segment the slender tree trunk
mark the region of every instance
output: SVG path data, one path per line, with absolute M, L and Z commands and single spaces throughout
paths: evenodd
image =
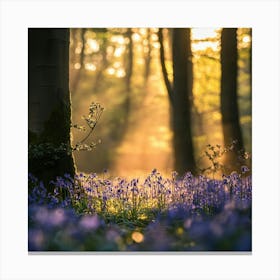
M 72 28 L 70 34 L 72 40 L 71 53 L 71 61 L 70 61 L 73 66 L 71 67 L 74 67 L 76 60 L 76 56 L 77 40 L 77 30 L 79 29 L 75 28 Z
M 29 145 L 29 171 L 45 182 L 46 184 L 57 176 L 62 176 L 67 173 L 74 177 L 75 169 L 72 154 L 61 148 L 61 144 L 69 148 L 70 146 L 71 109 L 69 89 L 69 29 L 49 29 L 51 28 L 42 29 L 32 28 L 28 30 L 28 115 Z M 37 149 L 43 148 L 39 153 Z
M 165 50 L 163 40 L 163 29 L 159 27 L 158 36 L 160 47 L 160 60 L 162 71 L 164 82 L 168 95 L 171 106 L 173 103 L 173 91 L 171 83 L 169 79 L 165 62 Z
M 126 34 L 129 41 L 128 43 L 127 56 L 127 63 L 125 81 L 126 79 L 126 91 L 129 92 L 131 91 L 131 79 L 133 71 L 133 45 L 132 36 L 132 32 L 131 28 L 128 28 L 127 33 L 128 34 Z
M 188 89 L 190 104 L 191 111 L 192 127 L 192 132 L 193 136 L 200 135 L 204 134 L 203 133 L 203 121 L 201 113 L 199 113 L 198 109 L 194 102 L 193 87 L 193 65 L 192 60 L 191 39 L 191 30 L 187 28 L 187 35 L 190 39 L 188 40 L 187 49 L 187 53 L 189 54 L 188 61 Z
M 173 42 L 172 46 L 173 52 L 173 95 L 174 99 L 173 112 L 173 127 L 174 135 L 173 140 L 174 144 L 175 164 L 175 168 L 178 173 L 182 174 L 188 171 L 195 173 L 196 171 L 193 147 L 191 125 L 191 107 L 190 96 L 192 96 L 192 75 L 191 52 L 190 43 L 191 45 L 190 34 L 190 29 L 178 28 L 173 29 Z
M 126 64 L 125 62 L 126 68 L 125 82 L 126 90 L 126 94 L 124 106 L 128 117 L 131 107 L 131 100 L 130 96 L 131 88 L 131 80 L 133 72 L 133 58 L 134 60 L 133 53 L 133 48 L 132 33 L 132 29 L 130 28 L 128 28 L 126 33 L 127 39 L 128 37 L 127 56 L 126 54 L 127 59 Z
M 250 78 L 249 82 L 250 90 L 250 95 L 251 105 L 252 103 L 252 30 L 251 28 L 249 32 L 250 38 L 250 44 L 249 49 L 250 47 L 249 56 L 249 72 Z M 251 114 L 252 116 L 252 112 L 251 110 Z M 251 109 L 252 111 L 252 108 Z
M 237 141 L 234 151 L 228 153 L 225 159 L 225 164 L 230 170 L 238 165 L 238 151 L 243 150 L 243 146 L 242 133 L 240 124 L 239 119 L 238 102 L 237 89 L 237 81 L 238 69 L 237 62 L 238 58 L 237 43 L 237 28 L 225 28 L 222 30 L 221 41 L 221 102 L 222 124 L 223 131 L 224 141 L 225 146 L 231 145 L 232 141 Z
M 147 35 L 146 39 L 147 41 L 147 45 L 145 46 L 146 50 L 146 51 L 144 50 L 145 60 L 145 64 L 144 81 L 145 85 L 147 85 L 150 74 L 151 56 L 151 41 L 150 43 L 151 37 L 151 32 L 150 28 L 147 28 Z
M 96 73 L 95 81 L 93 89 L 94 92 L 98 92 L 101 88 L 100 87 L 104 79 L 104 75 L 103 74 L 104 72 L 107 68 L 109 63 L 107 59 L 107 47 L 108 43 L 107 30 L 106 28 L 101 28 L 103 29 L 94 29 L 94 33 L 95 32 L 103 33 L 102 42 L 100 45 L 101 58 L 100 67 L 99 65 L 98 70 Z
M 79 84 L 82 73 L 84 70 L 84 63 L 85 51 L 85 47 L 86 41 L 85 34 L 87 30 L 86 28 L 82 28 L 80 37 L 81 35 L 82 48 L 81 50 L 79 64 L 80 62 L 80 68 L 78 69 L 74 79 L 73 80 L 71 91 L 76 92 L 77 89 Z
M 250 29 L 249 34 L 250 38 L 249 53 L 249 88 L 250 104 L 250 114 L 252 117 L 252 38 L 252 29 Z M 250 132 L 250 139 L 252 139 L 252 129 L 251 127 L 249 134 Z M 251 165 L 251 161 L 250 159 L 248 164 Z M 245 150 L 245 146 L 244 144 L 244 148 Z

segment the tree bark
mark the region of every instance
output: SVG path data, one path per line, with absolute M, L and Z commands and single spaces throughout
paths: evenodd
M 173 62 L 173 98 L 174 102 L 173 109 L 173 128 L 174 134 L 173 138 L 175 159 L 175 169 L 179 174 L 183 174 L 188 171 L 196 174 L 196 169 L 193 148 L 191 125 L 191 107 L 190 96 L 192 96 L 192 74 L 191 51 L 190 44 L 191 46 L 190 32 L 190 28 L 174 28 L 173 33 L 173 42 L 172 46 Z
M 47 184 L 57 176 L 62 176 L 67 173 L 74 177 L 75 172 L 75 168 L 72 154 L 67 152 L 65 149 L 59 150 L 62 144 L 69 148 L 71 144 L 70 136 L 71 118 L 71 107 L 69 89 L 69 30 L 67 29 L 32 28 L 28 30 L 28 110 L 29 150 L 29 172 L 32 173 Z M 39 153 L 34 150 L 34 144 L 37 148 L 43 146 L 43 150 Z M 33 145 L 32 150 L 30 145 Z
M 159 28 L 158 35 L 159 42 L 160 46 L 160 60 L 162 71 L 164 82 L 168 95 L 171 105 L 173 105 L 173 91 L 171 83 L 169 79 L 165 62 L 165 52 L 163 40 L 163 35 L 162 28 Z
M 242 150 L 244 149 L 241 128 L 239 120 L 238 100 L 237 91 L 237 87 L 238 67 L 237 63 L 238 59 L 237 40 L 237 28 L 225 28 L 222 30 L 221 41 L 221 105 L 222 123 L 224 142 L 225 146 L 231 145 L 232 141 L 237 141 L 234 150 L 230 152 L 226 155 L 225 161 L 226 167 L 230 169 L 230 170 L 238 165 L 238 151 Z

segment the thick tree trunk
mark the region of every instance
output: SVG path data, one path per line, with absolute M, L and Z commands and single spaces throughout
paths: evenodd
M 237 141 L 234 150 L 226 155 L 225 162 L 226 166 L 231 170 L 238 166 L 238 151 L 244 149 L 243 146 L 242 133 L 239 121 L 238 101 L 237 90 L 237 81 L 238 69 L 237 62 L 238 58 L 237 43 L 237 28 L 225 28 L 222 30 L 221 41 L 221 102 L 222 124 L 224 140 L 224 145 L 226 146 L 230 145 L 233 141 Z
M 69 148 L 71 143 L 70 142 L 71 110 L 69 87 L 69 29 L 42 29 L 32 28 L 28 30 L 28 114 L 29 144 L 29 171 L 45 182 L 46 184 L 57 176 L 63 176 L 66 172 L 72 176 L 75 174 L 75 169 L 72 154 L 63 149 L 61 144 Z
M 173 52 L 173 101 L 173 128 L 174 134 L 173 139 L 174 143 L 175 165 L 176 171 L 180 174 L 190 171 L 194 173 L 196 172 L 193 148 L 191 125 L 191 109 L 190 96 L 192 96 L 192 70 L 190 40 L 190 29 L 176 28 L 173 31 Z

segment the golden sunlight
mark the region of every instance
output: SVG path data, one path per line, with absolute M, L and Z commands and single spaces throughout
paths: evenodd
M 126 73 L 125 73 L 124 69 L 120 68 L 121 69 L 117 69 L 116 74 L 116 75 L 118 78 L 122 78 L 125 77 Z
M 144 235 L 141 233 L 136 231 L 134 232 L 133 232 L 131 237 L 132 237 L 133 240 L 137 243 L 141 243 L 144 239 Z
M 110 75 L 114 75 L 116 71 L 114 68 L 110 67 L 111 68 L 108 68 L 106 72 Z
M 134 42 L 138 42 L 141 41 L 141 37 L 138 33 L 134 33 L 132 36 Z
M 220 44 L 217 40 L 217 42 L 198 42 L 192 43 L 192 51 L 200 51 L 205 50 L 209 48 L 213 49 L 214 51 L 218 51 L 219 49 Z
M 99 50 L 99 45 L 96 40 L 92 39 L 88 39 L 87 42 L 88 45 L 90 50 L 93 52 L 98 52 Z
M 77 70 L 81 68 L 81 64 L 79 63 L 75 63 L 74 68 L 75 69 Z
M 121 57 L 121 56 L 125 50 L 125 47 L 123 46 L 116 48 L 114 54 L 115 57 Z
M 199 40 L 204 39 L 211 38 L 215 38 L 217 35 L 218 28 L 192 28 L 191 31 L 192 31 L 192 35 L 193 39 Z
M 120 44 L 121 45 L 125 43 L 125 38 L 121 35 L 115 35 L 111 37 L 111 42 Z
M 120 68 L 122 64 L 120 63 L 122 62 L 117 61 L 113 63 L 113 67 L 116 68 Z
M 92 63 L 86 63 L 85 65 L 85 69 L 91 71 L 95 71 L 96 70 L 96 66 Z
M 198 51 L 205 50 L 208 48 L 210 48 L 216 51 L 219 49 L 220 42 L 217 40 L 218 34 L 219 29 L 217 28 L 191 28 L 192 38 L 194 41 L 192 44 L 192 50 L 194 51 Z
M 141 28 L 140 27 L 139 32 L 141 35 L 146 35 L 147 31 L 147 28 Z
M 251 39 L 249 35 L 245 35 L 242 39 L 243 43 L 248 43 L 252 40 Z

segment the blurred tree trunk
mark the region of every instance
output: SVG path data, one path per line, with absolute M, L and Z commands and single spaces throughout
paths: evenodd
M 99 29 L 94 29 L 94 32 L 101 34 L 102 34 L 102 43 L 100 44 L 101 58 L 101 63 L 96 73 L 95 81 L 93 89 L 93 91 L 98 92 L 100 89 L 100 87 L 104 78 L 103 74 L 104 72 L 107 68 L 109 63 L 107 59 L 107 55 L 108 37 L 107 30 L 106 28 L 103 28 Z
M 151 56 L 151 37 L 151 32 L 150 28 L 147 28 L 147 34 L 146 41 L 147 39 L 147 44 L 148 45 L 144 46 L 144 51 L 145 57 L 144 55 L 145 63 L 145 67 L 144 80 L 144 84 L 147 85 L 150 74 Z
M 29 144 L 29 161 L 28 163 L 29 171 L 47 184 L 51 180 L 58 176 L 62 176 L 67 173 L 74 177 L 75 169 L 72 155 L 67 149 L 62 147 L 62 143 L 65 147 L 70 147 L 71 108 L 69 89 L 69 29 L 52 29 L 48 28 L 42 29 L 32 28 L 28 30 L 28 126 L 29 134 L 28 138 Z M 49 190 L 52 187 L 48 186 Z
M 187 52 L 188 56 L 187 61 L 187 70 L 188 80 L 187 78 L 188 86 L 188 92 L 189 100 L 190 104 L 189 104 L 191 112 L 191 116 L 192 136 L 201 135 L 204 133 L 202 133 L 203 129 L 202 130 L 203 125 L 202 116 L 199 112 L 197 107 L 194 102 L 193 87 L 193 65 L 192 60 L 191 39 L 191 30 L 189 27 L 187 30 L 187 35 L 188 39 L 187 44 Z
M 252 117 L 252 29 L 250 29 L 249 32 L 250 39 L 249 52 L 249 84 L 250 108 L 250 114 Z M 250 159 L 245 163 L 248 164 L 250 167 L 251 165 L 251 159 Z M 250 139 L 252 139 L 252 127 L 250 130 Z M 244 150 L 246 146 L 244 144 Z M 245 140 L 244 141 L 245 143 Z
M 84 69 L 84 65 L 85 49 L 86 40 L 85 38 L 85 34 L 87 30 L 87 28 L 81 28 L 81 32 L 80 34 L 81 38 L 80 38 L 82 45 L 81 51 L 80 53 L 80 57 L 79 62 L 80 66 L 79 70 L 78 68 L 76 74 L 73 78 L 73 82 L 70 84 L 72 84 L 71 89 L 72 92 L 76 92 L 77 89 L 79 84 L 82 73 Z
M 128 28 L 126 35 L 128 39 L 127 54 L 126 74 L 125 78 L 126 82 L 126 91 L 129 92 L 131 91 L 131 80 L 133 69 L 133 45 L 132 36 L 132 32 L 131 28 Z
M 70 30 L 70 34 L 72 43 L 70 51 L 71 51 L 71 60 L 70 62 L 73 69 L 76 61 L 76 56 L 77 40 L 77 30 L 79 29 L 75 28 L 73 28 Z
M 164 82 L 168 94 L 169 100 L 172 106 L 173 106 L 173 91 L 171 83 L 168 77 L 167 69 L 165 61 L 165 52 L 163 36 L 163 28 L 159 28 L 158 35 L 159 42 L 160 46 L 160 60 L 162 71 Z
M 130 110 L 131 104 L 130 94 L 131 90 L 131 80 L 133 72 L 133 58 L 134 60 L 133 53 L 133 46 L 132 33 L 132 29 L 130 28 L 128 28 L 126 33 L 126 37 L 128 38 L 127 52 L 126 57 L 127 57 L 126 66 L 126 72 L 125 79 L 126 93 L 125 104 L 125 109 L 128 115 Z
M 193 76 L 191 54 L 191 47 L 190 28 L 173 28 L 173 35 L 172 50 L 173 58 L 173 101 L 174 99 L 173 108 L 173 126 L 174 136 L 173 136 L 175 160 L 175 170 L 180 174 L 190 171 L 196 173 L 192 136 L 191 121 L 191 103 L 190 98 L 192 95 L 192 84 Z
M 230 145 L 233 141 L 237 141 L 237 142 L 233 150 L 227 153 L 225 159 L 225 164 L 229 171 L 232 171 L 232 169 L 238 167 L 238 151 L 244 150 L 242 137 L 242 133 L 240 124 L 238 106 L 237 86 L 238 68 L 237 61 L 238 61 L 237 38 L 237 28 L 223 28 L 221 36 L 221 104 L 222 124 L 224 140 L 224 145 L 226 146 Z
M 249 82 L 250 92 L 250 99 L 252 104 L 252 30 L 251 28 L 249 32 L 250 40 L 250 44 L 249 49 L 250 47 L 249 56 L 249 72 L 250 78 Z M 251 114 L 252 116 L 252 112 L 251 110 Z M 251 109 L 252 111 L 252 108 Z

